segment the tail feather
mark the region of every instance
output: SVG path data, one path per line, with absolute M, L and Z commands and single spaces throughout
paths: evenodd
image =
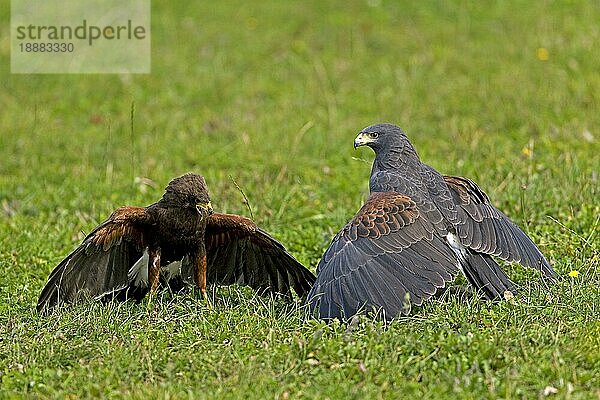
M 516 294 L 516 285 L 511 281 L 507 275 L 493 259 L 489 255 L 475 252 L 469 252 L 465 258 L 465 261 L 462 266 L 464 274 L 468 280 L 486 300 L 496 300 L 505 298 L 506 291 Z

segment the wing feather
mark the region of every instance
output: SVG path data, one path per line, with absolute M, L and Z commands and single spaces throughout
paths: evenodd
M 82 244 L 78 247 L 56 266 L 49 276 L 48 281 L 42 291 L 37 304 L 37 311 L 54 306 L 61 302 L 70 303 L 82 298 L 98 298 L 127 287 L 129 282 L 128 275 L 129 270 L 142 255 L 143 250 L 146 246 L 144 226 L 149 223 L 150 218 L 143 207 L 124 207 L 113 212 L 109 218 L 87 235 Z
M 286 295 L 291 295 L 291 288 L 300 296 L 304 296 L 310 289 L 315 279 L 314 275 L 302 265 L 285 249 L 283 245 L 263 230 L 255 225 L 250 219 L 238 215 L 222 214 L 213 214 L 209 220 L 206 229 L 205 242 L 207 254 L 207 282 L 221 285 L 240 284 L 249 286 L 259 291 L 264 291 Z
M 374 192 L 357 214 L 334 238 L 317 267 L 317 279 L 307 299 L 310 309 L 317 312 L 322 319 L 349 318 L 362 310 L 381 312 L 382 318 L 391 319 L 407 309 L 407 296 L 412 304 L 418 305 L 435 294 L 437 289 L 443 287 L 458 274 L 456 254 L 445 244 L 442 238 L 434 234 L 435 228 L 420 211 L 410 197 L 394 192 Z
M 450 176 L 443 177 L 455 200 L 462 210 L 458 215 L 458 219 L 456 227 L 458 235 L 463 245 L 475 251 L 500 257 L 505 260 L 518 262 L 525 266 L 535 268 L 543 272 L 546 276 L 553 277 L 555 273 L 547 260 L 529 237 L 503 213 L 491 205 L 488 197 L 474 182 L 466 178 Z

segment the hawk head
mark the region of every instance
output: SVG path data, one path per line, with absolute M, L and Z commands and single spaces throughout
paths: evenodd
M 367 146 L 372 148 L 377 154 L 380 150 L 387 149 L 394 147 L 397 148 L 402 148 L 408 141 L 405 134 L 402 129 L 395 125 L 387 123 L 380 123 L 364 128 L 358 135 L 354 141 L 354 147 L 355 149 L 361 146 Z
M 213 212 L 208 191 L 205 180 L 202 176 L 193 173 L 189 173 L 173 179 L 167 186 L 164 194 L 160 202 L 170 207 L 184 208 L 189 209 L 195 209 L 201 215 L 209 215 Z

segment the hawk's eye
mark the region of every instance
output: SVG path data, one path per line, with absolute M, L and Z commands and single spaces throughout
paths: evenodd
M 378 133 L 376 132 L 369 132 L 369 136 L 374 139 L 376 139 L 378 137 Z

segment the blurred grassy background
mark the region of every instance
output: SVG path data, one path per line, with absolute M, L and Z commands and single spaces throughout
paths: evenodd
M 399 2 L 373 0 L 342 2 L 263 2 L 251 5 L 243 1 L 152 4 L 152 73 L 148 75 L 10 75 L 9 24 L 0 27 L 0 269 L 0 382 L 6 395 L 64 396 L 239 397 L 394 397 L 409 393 L 436 396 L 492 397 L 537 397 L 548 386 L 559 388 L 558 396 L 580 398 L 599 396 L 600 344 L 599 302 L 598 169 L 600 162 L 600 56 L 600 6 L 594 2 Z M 495 203 L 528 232 L 563 276 L 576 269 L 581 275 L 550 290 L 551 301 L 538 293 L 537 302 L 514 305 L 482 305 L 472 299 L 436 304 L 386 330 L 365 321 L 349 340 L 345 328 L 300 322 L 300 311 L 261 301 L 245 291 L 219 295 L 224 306 L 210 311 L 190 296 L 150 306 L 127 305 L 106 309 L 91 305 L 58 314 L 50 322 L 32 313 L 34 304 L 51 268 L 118 205 L 145 205 L 157 199 L 170 178 L 191 170 L 206 176 L 216 210 L 249 215 L 230 176 L 245 190 L 257 222 L 278 237 L 304 263 L 313 269 L 334 233 L 354 214 L 367 194 L 372 153 L 367 149 L 352 151 L 352 141 L 361 127 L 382 121 L 395 122 L 405 129 L 424 160 L 444 173 L 473 177 Z M 508 267 L 517 281 L 532 275 L 518 267 Z M 9 4 L 3 1 L 2 20 L 9 22 Z M 200 349 L 173 349 L 198 340 Z M 485 353 L 505 350 L 501 358 Z M 241 296 L 238 304 L 227 296 Z

